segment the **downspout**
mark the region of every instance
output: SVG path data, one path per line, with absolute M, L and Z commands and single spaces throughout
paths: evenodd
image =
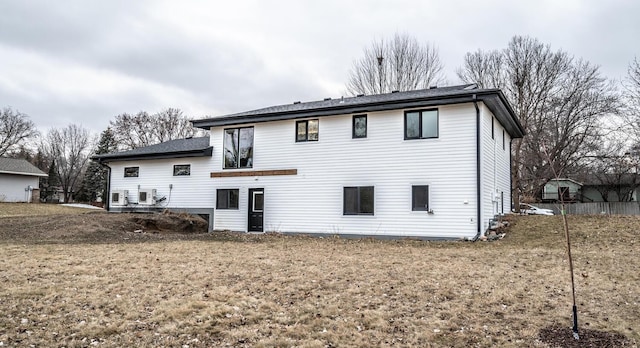
M 106 197 L 103 197 L 104 206 L 107 212 L 110 208 L 110 188 L 111 184 L 110 180 L 111 174 L 111 167 L 101 161 L 98 163 L 103 166 L 107 168 L 108 172 L 107 173 L 107 180 Z
M 477 186 L 476 190 L 477 200 L 477 232 L 472 241 L 477 241 L 482 234 L 481 207 L 481 164 L 480 162 L 481 158 L 480 117 L 480 112 L 477 101 L 477 96 L 475 93 L 473 96 L 473 101 L 476 112 L 476 164 Z

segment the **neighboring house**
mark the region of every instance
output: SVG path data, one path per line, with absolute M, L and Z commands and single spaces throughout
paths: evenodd
M 564 201 L 569 203 L 580 202 L 584 203 L 597 202 L 620 202 L 637 201 L 638 191 L 640 188 L 640 175 L 633 173 L 626 173 L 622 174 L 611 174 L 585 175 L 582 182 L 566 178 L 550 180 L 543 188 L 542 202 L 558 202 L 560 195 L 564 194 Z
M 557 202 L 561 200 L 565 202 L 577 202 L 582 201 L 582 190 L 583 184 L 575 180 L 568 178 L 561 178 L 559 179 L 553 179 L 546 183 L 543 188 L 542 197 L 542 202 Z
M 434 238 L 476 238 L 486 231 L 491 219 L 510 210 L 510 146 L 512 138 L 522 138 L 524 131 L 502 93 L 496 89 L 478 89 L 471 85 L 439 88 L 282 105 L 218 117 L 193 121 L 194 126 L 209 130 L 211 137 L 179 140 L 121 153 L 95 156 L 110 167 L 110 211 L 178 208 L 209 216 L 211 229 L 253 232 L 273 232 L 358 236 Z
M 47 177 L 47 174 L 43 172 L 27 161 L 23 159 L 19 159 L 0 157 L 0 202 L 39 202 L 39 177 Z

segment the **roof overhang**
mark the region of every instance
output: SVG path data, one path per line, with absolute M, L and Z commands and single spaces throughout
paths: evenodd
M 207 147 L 209 148 L 202 149 L 161 153 L 121 155 L 123 154 L 114 154 L 110 156 L 98 155 L 90 157 L 92 160 L 96 160 L 101 163 L 105 163 L 117 161 L 134 161 L 141 160 L 164 159 L 179 158 L 202 157 L 212 157 L 213 147 Z
M 418 98 L 413 98 L 390 101 L 371 102 L 354 105 L 339 105 L 299 111 L 289 111 L 266 113 L 260 113 L 238 116 L 231 115 L 191 121 L 195 127 L 206 129 L 212 127 L 236 125 L 314 117 L 331 116 L 335 115 L 404 109 L 479 102 L 483 102 L 501 123 L 512 138 L 522 138 L 525 133 L 515 114 L 501 91 L 497 89 L 485 90 L 471 90 L 446 96 L 437 96 Z
M 27 176 L 44 177 L 48 177 L 48 174 L 40 174 L 36 173 L 20 172 L 8 171 L 0 170 L 0 174 L 5 174 L 18 175 Z

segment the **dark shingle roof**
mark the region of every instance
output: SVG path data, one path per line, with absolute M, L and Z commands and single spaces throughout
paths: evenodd
M 12 158 L 0 157 L 0 173 L 5 173 L 22 175 L 33 176 L 47 176 L 47 174 L 43 172 L 39 169 L 24 159 L 16 159 Z
M 209 144 L 209 137 L 188 138 L 172 140 L 157 144 L 126 151 L 115 153 L 96 155 L 91 158 L 101 162 L 120 161 L 147 159 L 177 158 L 186 157 L 198 157 L 211 156 L 212 152 L 212 148 Z
M 211 127 L 310 117 L 326 116 L 349 113 L 358 113 L 416 107 L 422 107 L 473 102 L 477 100 L 484 102 L 505 127 L 512 137 L 521 137 L 525 134 L 523 129 L 501 91 L 497 89 L 477 89 L 473 84 L 419 90 L 353 97 L 280 105 L 205 119 L 193 120 L 194 126 L 205 129 Z

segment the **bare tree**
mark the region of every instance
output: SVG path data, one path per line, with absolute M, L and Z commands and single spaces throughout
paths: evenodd
M 553 172 L 564 177 L 570 169 L 579 167 L 582 158 L 593 151 L 601 135 L 599 121 L 604 116 L 617 112 L 618 100 L 614 85 L 601 76 L 598 68 L 583 60 L 577 60 L 563 51 L 553 52 L 549 46 L 529 37 L 514 36 L 506 49 L 498 51 L 467 53 L 463 67 L 457 70 L 459 78 L 467 83 L 476 83 L 483 88 L 501 88 L 528 134 L 522 139 L 515 139 L 513 143 L 512 190 L 515 208 L 519 207 L 520 195 L 538 197 L 545 183 L 553 177 Z M 548 156 L 541 152 L 542 144 L 546 144 Z
M 151 115 L 144 111 L 139 112 L 133 116 L 127 113 L 116 116 L 115 120 L 110 122 L 110 127 L 112 128 L 116 138 L 124 149 L 132 149 L 151 145 L 175 139 L 185 138 L 199 133 L 191 124 L 188 119 L 184 116 L 181 110 L 173 108 L 168 108 L 158 113 Z
M 92 140 L 88 130 L 78 125 L 72 124 L 62 129 L 51 129 L 43 140 L 41 146 L 46 156 L 55 162 L 57 174 L 62 188 L 64 192 L 64 201 L 69 203 L 73 190 L 77 189 L 91 154 Z
M 19 148 L 28 139 L 36 137 L 38 133 L 33 122 L 29 118 L 29 116 L 18 111 L 15 111 L 8 107 L 6 107 L 0 111 L 0 157 Z
M 633 146 L 640 147 L 640 62 L 636 57 L 633 62 L 629 65 L 628 74 L 622 84 L 623 85 L 624 117 L 624 128 L 628 131 L 632 132 L 634 136 L 632 140 Z
M 383 39 L 373 42 L 369 48 L 365 48 L 363 58 L 355 61 L 351 70 L 349 80 L 346 85 L 347 91 L 353 95 L 362 94 L 377 94 L 386 93 L 397 90 L 404 91 L 427 88 L 430 86 L 444 81 L 442 70 L 443 66 L 440 60 L 438 51 L 435 47 L 428 43 L 420 45 L 416 39 L 406 34 L 396 33 L 392 39 L 387 41 Z

